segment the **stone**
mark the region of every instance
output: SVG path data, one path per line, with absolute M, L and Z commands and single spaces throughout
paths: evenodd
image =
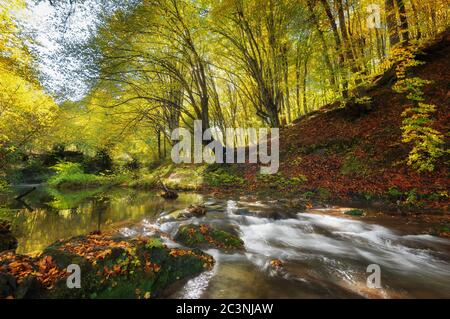
M 176 241 L 190 247 L 203 248 L 217 248 L 225 250 L 238 250 L 244 248 L 244 243 L 239 237 L 235 236 L 228 232 L 214 228 L 205 224 L 197 225 L 189 224 L 180 226 L 174 238 Z

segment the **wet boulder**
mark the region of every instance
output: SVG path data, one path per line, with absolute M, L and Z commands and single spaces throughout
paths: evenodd
M 190 216 L 188 215 L 185 209 L 177 209 L 179 210 L 175 210 L 168 213 L 164 213 L 156 220 L 160 223 L 161 223 L 173 221 L 179 220 L 178 221 L 182 220 L 186 220 L 192 216 Z
M 225 250 L 239 250 L 244 248 L 244 243 L 239 237 L 235 236 L 228 232 L 214 228 L 204 224 L 197 225 L 191 224 L 180 226 L 174 238 L 174 240 L 187 246 L 201 248 L 217 248 Z
M 191 205 L 185 210 L 190 214 L 198 217 L 199 216 L 203 216 L 205 215 L 207 211 L 205 206 L 203 205 Z
M 212 257 L 198 250 L 192 250 L 169 248 L 163 244 L 159 237 L 148 237 L 131 239 L 119 236 L 88 235 L 74 237 L 67 240 L 58 241 L 48 247 L 38 256 L 34 257 L 7 252 L 0 254 L 0 298 L 150 298 L 159 296 L 168 286 L 179 280 L 186 279 L 199 274 L 206 269 L 210 269 L 214 262 Z M 70 274 L 67 269 L 69 265 L 77 265 L 80 272 L 80 288 L 70 288 L 67 284 Z
M 180 220 L 186 220 L 193 217 L 200 217 L 205 215 L 207 211 L 206 207 L 202 205 L 191 205 L 185 209 L 180 210 L 176 210 L 166 214 L 164 214 L 158 218 L 158 222 L 162 223 L 171 221 Z

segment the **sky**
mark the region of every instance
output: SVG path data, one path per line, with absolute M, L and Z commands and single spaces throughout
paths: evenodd
M 90 0 L 84 4 L 77 4 L 76 7 L 68 7 L 64 10 L 57 10 L 47 1 L 40 1 L 37 3 L 32 0 L 27 0 L 28 8 L 17 13 L 18 18 L 24 29 L 26 34 L 32 36 L 34 42 L 31 46 L 32 51 L 38 56 L 38 69 L 41 75 L 41 80 L 46 90 L 55 95 L 59 101 L 67 99 L 72 100 L 79 100 L 86 94 L 88 87 L 82 75 L 83 61 L 75 57 L 69 56 L 63 52 L 68 43 L 82 43 L 88 40 L 91 35 L 95 30 L 98 12 Z

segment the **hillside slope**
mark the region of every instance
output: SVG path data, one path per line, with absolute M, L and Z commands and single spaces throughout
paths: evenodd
M 412 146 L 401 142 L 401 131 L 402 113 L 411 102 L 402 94 L 394 93 L 391 82 L 374 89 L 368 94 L 372 101 L 370 111 L 355 115 L 354 112 L 331 105 L 322 109 L 314 114 L 298 121 L 295 125 L 283 129 L 280 134 L 280 177 L 270 177 L 269 186 L 292 192 L 310 192 L 334 199 L 362 199 L 368 201 L 379 199 L 387 200 L 399 206 L 410 206 L 447 211 L 449 202 L 448 193 L 449 182 L 448 169 L 448 158 L 441 157 L 433 173 L 419 173 L 404 163 Z M 450 33 L 448 32 L 431 45 L 417 59 L 427 62 L 413 70 L 414 75 L 434 82 L 424 87 L 426 102 L 437 105 L 437 111 L 433 114 L 434 128 L 447 135 L 446 142 L 448 146 L 450 91 Z M 245 165 L 240 169 L 249 182 L 248 187 L 255 190 L 268 185 L 267 179 L 258 177 L 258 167 Z M 308 181 L 303 183 L 289 182 L 291 178 L 305 176 Z

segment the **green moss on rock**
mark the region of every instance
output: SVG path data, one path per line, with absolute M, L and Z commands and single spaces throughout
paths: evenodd
M 358 209 L 351 209 L 353 210 L 349 210 L 343 213 L 346 215 L 353 216 L 364 216 L 365 214 L 366 213 L 362 210 Z
M 192 247 L 213 247 L 228 250 L 243 249 L 244 245 L 243 241 L 239 238 L 225 231 L 215 229 L 211 227 L 204 224 L 198 225 L 190 224 L 188 225 L 183 225 L 179 228 L 177 233 L 175 237 L 175 240 L 187 246 Z

